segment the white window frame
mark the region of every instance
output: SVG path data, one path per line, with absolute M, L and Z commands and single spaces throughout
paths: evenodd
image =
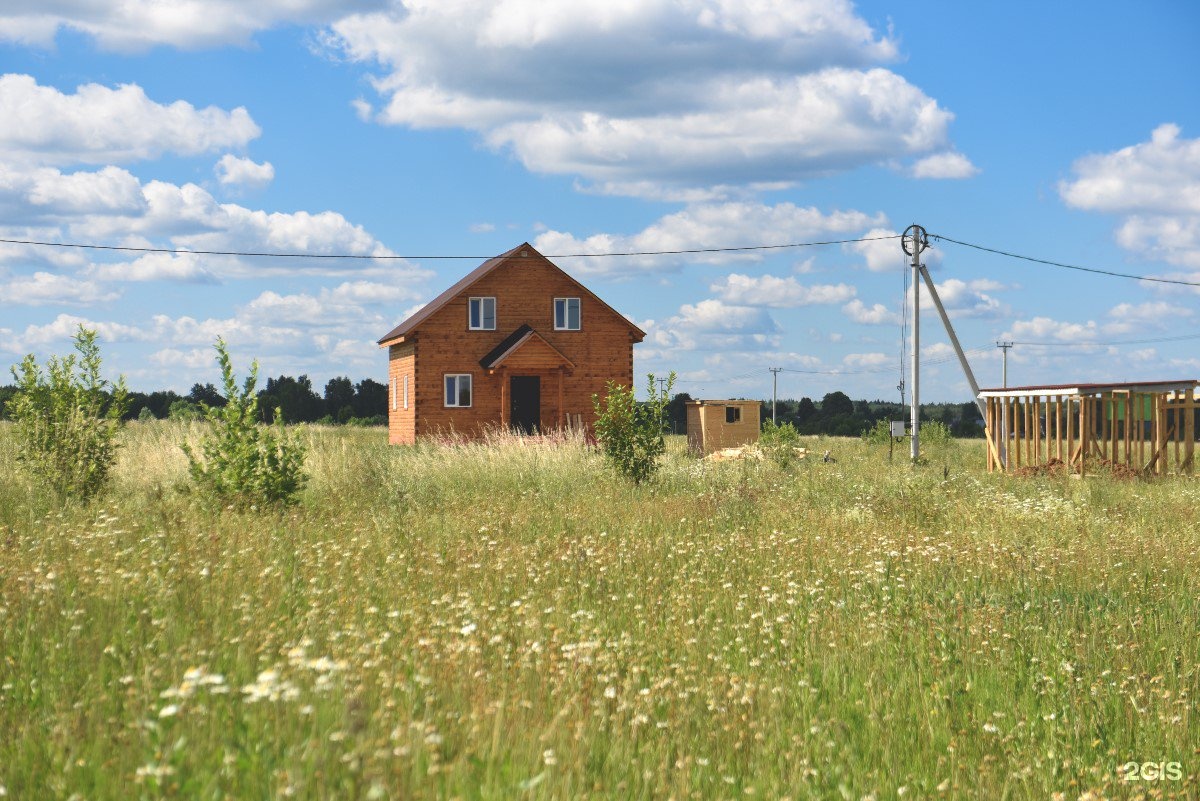
M 580 297 L 561 297 L 559 298 L 554 298 L 553 313 L 554 330 L 559 331 L 578 331 L 582 329 L 582 306 Z M 578 325 L 575 327 L 570 327 L 570 318 L 569 313 L 570 305 L 570 301 L 575 301 L 577 309 Z M 565 325 L 560 327 L 558 323 L 559 319 L 558 310 L 560 302 L 563 304 L 563 318 Z
M 391 410 L 393 411 L 397 410 L 397 379 L 393 375 L 390 380 L 391 400 Z
M 444 406 L 447 408 L 471 408 L 473 401 L 473 377 L 472 373 L 460 374 L 445 373 L 443 383 L 443 394 Z M 463 378 L 467 379 L 469 397 L 468 398 L 469 402 L 466 404 L 460 404 L 461 394 L 461 385 L 460 383 Z M 449 379 L 455 379 L 455 387 L 453 395 L 453 403 L 449 402 L 450 399 L 446 397 L 447 383 Z
M 497 305 L 495 296 L 476 296 L 469 298 L 468 307 L 468 330 L 479 331 L 491 331 L 496 330 L 496 317 Z M 486 301 L 491 301 L 492 311 L 492 324 L 490 327 L 486 326 L 486 319 L 485 310 Z M 476 326 L 472 324 L 473 314 L 473 310 L 477 301 L 479 304 L 479 319 L 480 325 Z
M 402 401 L 403 409 L 407 411 L 409 408 L 409 374 L 403 374 L 403 386 Z

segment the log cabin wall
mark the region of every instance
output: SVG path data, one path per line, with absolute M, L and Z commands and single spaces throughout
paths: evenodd
M 486 429 L 508 426 L 509 382 L 512 376 L 539 376 L 541 430 L 581 423 L 590 434 L 595 422 L 592 394 L 604 395 L 609 381 L 631 387 L 633 380 L 633 343 L 641 339 L 640 331 L 538 253 L 529 248 L 529 256 L 511 256 L 447 302 L 404 338 L 413 345 L 412 434 L 410 439 L 407 419 L 392 420 L 390 441 L 400 443 L 420 437 L 451 434 L 477 437 Z M 574 365 L 567 369 L 548 355 L 549 349 L 531 344 L 493 371 L 481 367 L 480 360 L 521 325 L 527 325 Z M 444 377 L 448 374 L 472 375 L 472 400 L 470 408 L 447 407 L 444 402 Z M 467 307 L 471 297 L 495 297 L 495 330 L 470 330 Z M 580 298 L 580 330 L 554 330 L 554 298 Z M 406 368 L 394 362 L 406 359 L 403 345 L 391 347 L 392 373 Z

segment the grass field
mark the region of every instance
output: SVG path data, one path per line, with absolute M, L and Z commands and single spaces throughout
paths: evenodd
M 653 486 L 627 486 L 579 444 L 388 448 L 380 430 L 308 428 L 310 484 L 299 507 L 283 513 L 208 509 L 187 491 L 180 442 L 195 431 L 162 421 L 128 427 L 112 493 L 95 504 L 56 507 L 15 472 L 11 429 L 0 425 L 0 794 L 16 799 L 519 798 L 957 798 L 961 799 L 1196 798 L 1200 760 L 1200 481 L 989 477 L 980 442 L 953 443 L 918 469 L 856 440 L 810 440 L 810 450 L 833 450 L 837 463 L 802 462 L 787 472 L 763 463 L 706 464 L 687 457 L 676 439 Z M 1179 777 L 1125 782 L 1121 766 L 1129 762 L 1179 763 Z

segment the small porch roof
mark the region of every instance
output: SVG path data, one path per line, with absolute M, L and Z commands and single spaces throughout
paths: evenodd
M 564 354 L 548 342 L 530 326 L 525 324 L 515 330 L 480 360 L 480 366 L 491 371 L 505 365 L 506 360 L 519 360 L 518 354 L 531 356 L 538 361 L 540 366 L 552 368 L 561 367 L 574 370 L 575 365 Z

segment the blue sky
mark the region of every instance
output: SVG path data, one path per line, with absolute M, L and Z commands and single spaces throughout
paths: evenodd
M 891 235 L 916 221 L 935 234 L 1051 260 L 1200 283 L 1200 6 L 1186 2 L 1059 4 L 858 3 L 707 0 L 389 0 L 191 0 L 170 4 L 49 0 L 0 12 L 0 238 L 188 250 L 302 252 L 414 258 L 321 260 L 208 257 L 0 245 L 0 363 L 65 351 L 80 321 L 101 331 L 107 365 L 144 390 L 217 380 L 211 343 L 223 335 L 241 366 L 258 357 L 265 375 L 385 377 L 385 357 L 373 341 L 478 263 L 420 256 L 495 254 L 528 240 L 546 254 L 712 248 Z M 774 365 L 782 397 L 816 397 L 839 388 L 854 397 L 899 400 L 903 257 L 895 239 L 734 255 L 557 260 L 649 334 L 635 350 L 636 373 L 678 371 L 678 389 L 700 397 L 769 396 Z M 926 258 L 982 385 L 999 384 L 998 338 L 1021 343 L 1010 352 L 1010 384 L 1200 377 L 1200 288 L 1097 276 L 1019 261 L 936 241 Z M 970 395 L 935 315 L 924 303 L 922 399 L 966 401 Z

